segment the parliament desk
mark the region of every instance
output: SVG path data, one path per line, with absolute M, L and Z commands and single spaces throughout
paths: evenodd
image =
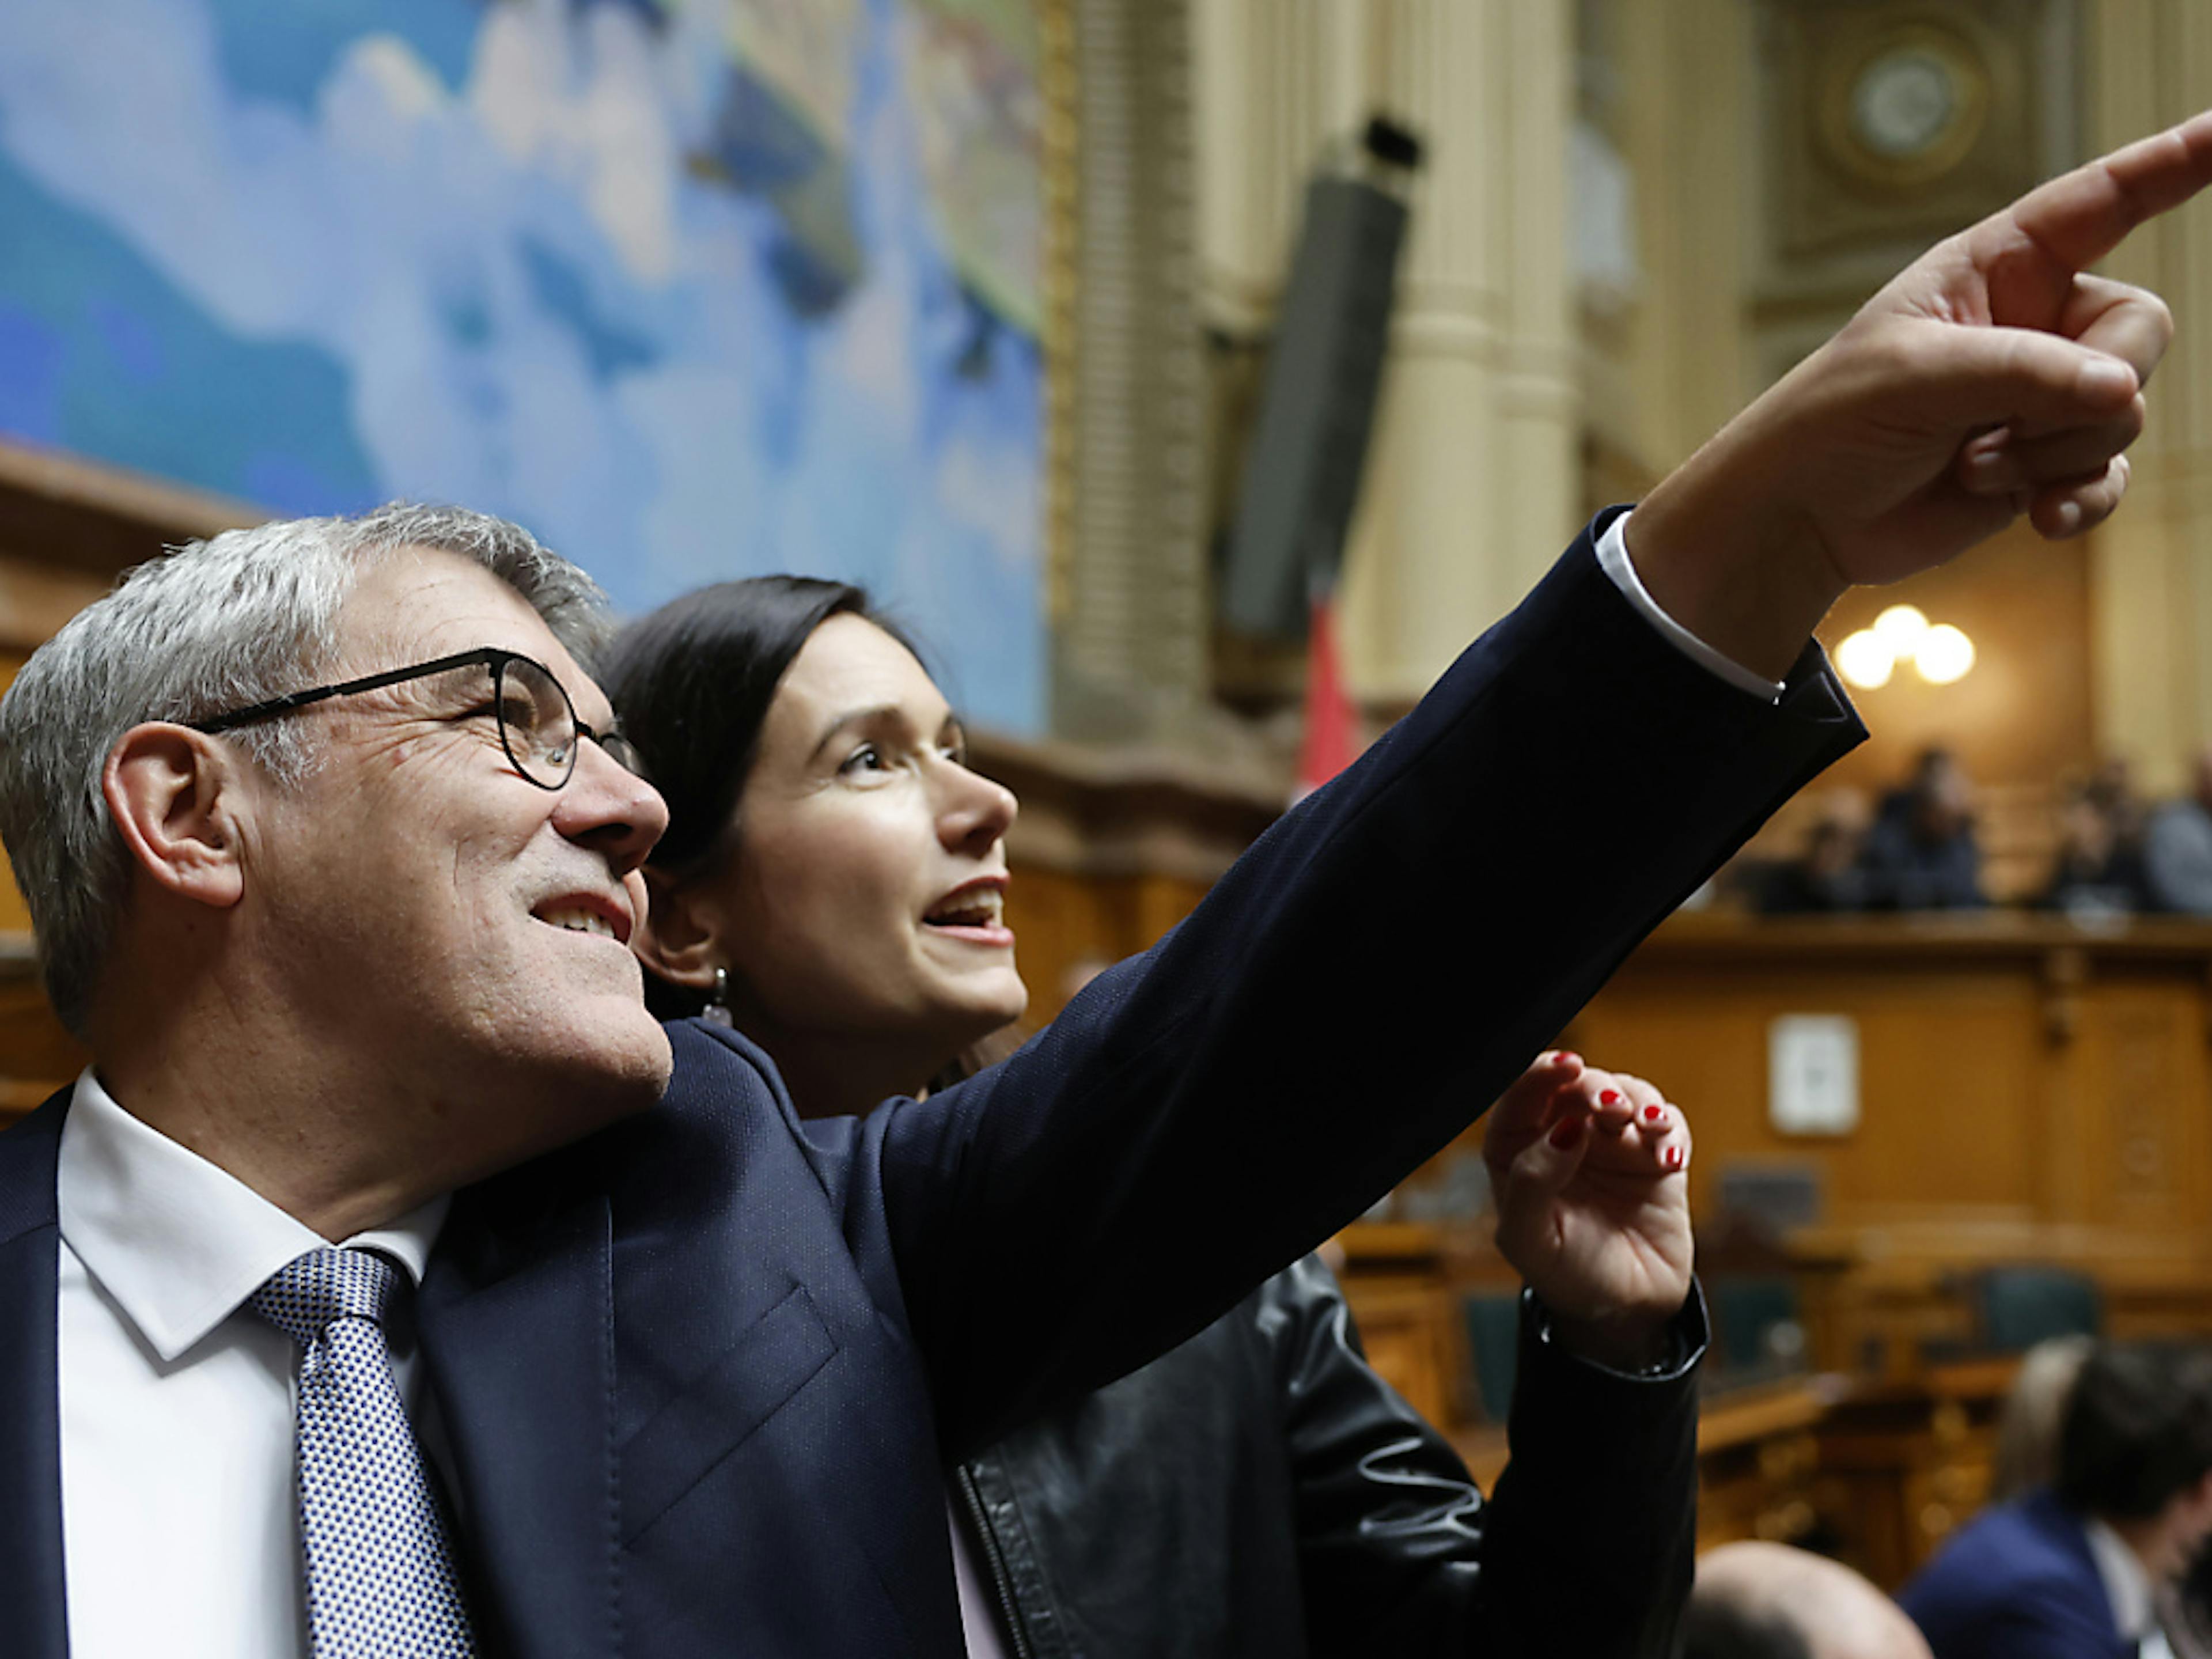
M 1911 1382 L 1824 1374 L 1709 1389 L 1699 1409 L 1698 1547 L 1748 1539 L 1807 1545 L 1838 1555 L 1887 1590 L 1898 1588 L 1987 1499 L 1996 1413 L 2016 1363 L 2007 1359 L 1942 1367 Z M 1477 1481 L 1489 1492 L 1508 1461 L 1504 1429 L 1491 1425 L 1453 1436 Z

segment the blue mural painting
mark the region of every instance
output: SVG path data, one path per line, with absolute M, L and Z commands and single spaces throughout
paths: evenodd
M 1029 0 L 8 0 L 0 6 L 0 430 L 291 513 L 355 510 L 394 496 L 458 501 L 515 518 L 591 568 L 632 612 L 708 580 L 787 568 L 865 581 L 913 622 L 978 719 L 1019 733 L 1043 725 L 1036 46 Z

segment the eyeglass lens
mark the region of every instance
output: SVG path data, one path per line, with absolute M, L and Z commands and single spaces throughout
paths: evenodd
M 511 763 L 533 782 L 556 790 L 566 784 L 574 768 L 578 733 L 573 706 L 562 687 L 549 672 L 527 659 L 508 658 L 494 670 L 495 700 L 502 741 Z

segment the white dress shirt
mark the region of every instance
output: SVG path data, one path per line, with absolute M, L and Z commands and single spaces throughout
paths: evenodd
M 295 1659 L 307 1654 L 301 1540 L 295 1494 L 294 1389 L 298 1346 L 240 1304 L 275 1271 L 327 1242 L 224 1171 L 130 1115 L 88 1070 L 78 1079 L 60 1141 L 58 1176 L 60 1449 L 66 1605 L 72 1653 L 80 1658 Z M 343 1242 L 380 1249 L 418 1282 L 448 1202 L 441 1197 L 391 1225 Z M 415 1408 L 411 1353 L 394 1367 L 403 1396 Z
M 2117 1634 L 2124 1640 L 2140 1642 L 2140 1659 L 2173 1659 L 2172 1650 L 2157 1618 L 2153 1583 L 2137 1554 L 2107 1523 L 2093 1516 L 2086 1520 L 2084 1528 L 2088 1546 L 2113 1612 Z
M 1608 526 L 1596 544 L 1597 562 L 1632 605 L 1676 648 L 1723 680 L 1770 703 L 1778 702 L 1786 688 L 1741 665 L 1705 643 L 1664 611 L 1652 599 L 1630 559 L 1626 545 L 1626 529 L 1633 512 L 1619 514 Z

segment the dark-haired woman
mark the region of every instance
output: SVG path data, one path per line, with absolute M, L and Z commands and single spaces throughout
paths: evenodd
M 969 1651 L 1030 1655 L 1664 1653 L 1688 1578 L 1693 1498 L 1692 1368 L 1703 1329 L 1690 1290 L 1686 1125 L 1650 1085 L 1547 1054 L 1494 1109 L 1486 1149 L 1500 1202 L 1500 1245 L 1527 1278 L 1510 1472 L 1486 1507 L 1451 1448 L 1366 1366 L 1335 1281 L 1317 1261 L 1301 1261 L 1168 1356 L 988 1447 L 957 1446 L 948 1486 Z M 662 1009 L 733 1025 L 774 1059 L 801 1118 L 865 1115 L 891 1097 L 918 1094 L 975 1042 L 1019 1017 L 1026 999 L 1002 912 L 1013 797 L 965 767 L 960 726 L 915 654 L 850 586 L 769 577 L 688 595 L 632 628 L 605 665 L 605 684 L 671 808 L 671 826 L 647 871 L 652 921 L 635 939 Z

